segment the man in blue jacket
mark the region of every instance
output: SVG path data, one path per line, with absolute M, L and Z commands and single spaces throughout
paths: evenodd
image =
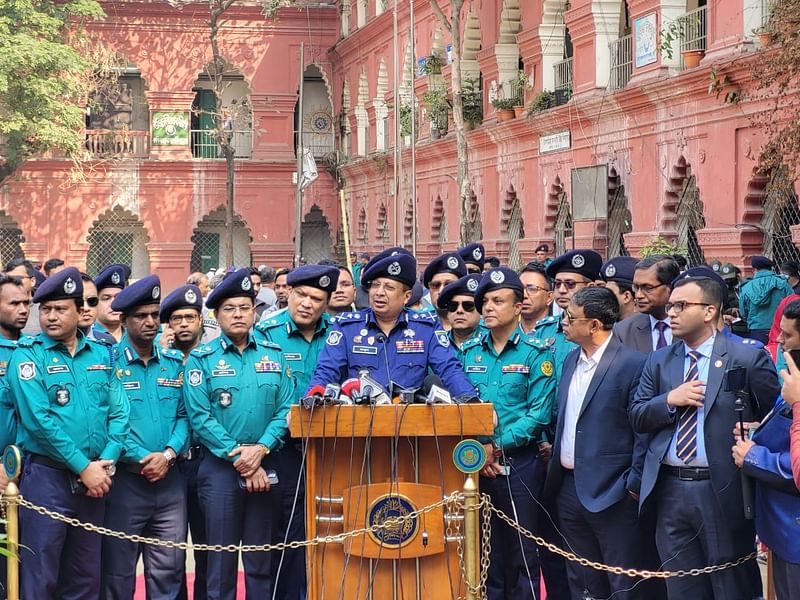
M 773 272 L 773 262 L 768 258 L 761 256 L 752 256 L 751 264 L 755 271 L 753 279 L 742 286 L 740 294 L 740 309 L 741 317 L 746 321 L 751 337 L 766 344 L 773 319 L 781 300 L 793 293 L 792 289 L 787 280 Z

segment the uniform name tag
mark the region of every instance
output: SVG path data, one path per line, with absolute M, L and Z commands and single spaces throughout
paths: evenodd
M 258 373 L 281 372 L 281 365 L 277 362 L 268 361 L 264 362 L 255 363 L 255 371 Z
M 355 354 L 362 354 L 377 355 L 378 351 L 377 347 L 365 346 L 353 346 L 352 351 Z
M 182 379 L 157 378 L 156 382 L 158 386 L 170 387 L 177 388 L 182 388 Z
M 285 360 L 290 361 L 297 361 L 302 360 L 302 355 L 299 353 L 284 353 L 284 356 Z
M 236 372 L 235 369 L 225 369 L 221 370 L 212 370 L 211 374 L 213 378 L 214 377 L 231 376 L 236 376 Z
M 514 373 L 529 374 L 531 369 L 528 366 L 519 364 L 514 364 L 510 365 L 502 366 L 502 373 Z
M 485 373 L 487 372 L 487 368 L 486 366 L 474 365 L 470 365 L 466 367 L 466 373 Z
M 66 365 L 51 365 L 46 367 L 47 373 L 50 374 L 65 373 L 69 373 L 69 367 Z
M 399 353 L 425 353 L 424 341 L 420 340 L 404 340 L 395 342 L 396 350 Z
M 140 382 L 136 381 L 132 381 L 128 382 L 123 382 L 123 388 L 126 390 L 137 390 L 141 389 Z

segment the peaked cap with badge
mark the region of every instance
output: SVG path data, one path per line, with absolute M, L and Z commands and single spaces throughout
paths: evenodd
M 161 304 L 160 313 L 160 321 L 165 324 L 176 310 L 192 308 L 200 312 L 202 311 L 202 297 L 200 289 L 195 285 L 189 284 L 180 287 L 176 289 L 167 296 Z
M 467 245 L 461 248 L 457 251 L 465 263 L 476 265 L 482 270 L 485 263 L 485 250 L 483 244 L 475 242 Z
M 250 278 L 251 270 L 248 266 L 237 270 L 229 275 L 212 290 L 207 299 L 206 303 L 207 309 L 216 310 L 223 301 L 230 298 L 244 297 L 253 299 L 256 295 Z
M 422 280 L 423 285 L 427 287 L 435 275 L 442 273 L 448 273 L 453 274 L 460 278 L 467 275 L 467 268 L 464 260 L 458 252 L 447 252 L 433 259 L 424 270 Z
M 361 271 L 361 288 L 367 289 L 363 279 L 363 274 L 367 272 L 371 267 L 384 258 L 391 256 L 395 256 L 403 254 L 413 256 L 406 248 L 397 246 L 385 249 L 373 257 L 366 263 L 364 265 Z
M 361 278 L 363 286 L 367 286 L 373 281 L 379 278 L 389 278 L 404 284 L 412 289 L 416 279 L 416 270 L 417 266 L 416 259 L 411 255 L 407 253 L 398 253 L 398 254 L 386 256 L 376 261 L 363 271 Z
M 111 306 L 112 310 L 127 314 L 137 307 L 145 305 L 160 304 L 161 295 L 160 280 L 157 275 L 149 275 L 125 288 L 113 299 Z
M 68 267 L 47 278 L 37 289 L 32 300 L 33 303 L 40 303 L 54 300 L 71 299 L 82 299 L 83 295 L 83 284 L 80 272 L 75 267 Z
M 463 295 L 474 296 L 483 277 L 483 274 L 470 274 L 460 279 L 445 286 L 441 292 L 437 300 L 437 304 L 440 309 L 445 309 L 448 302 L 454 297 L 458 295 Z
M 635 269 L 635 265 L 639 262 L 637 258 L 628 256 L 620 256 L 612 259 L 603 264 L 600 271 L 600 275 L 603 280 L 607 282 L 611 281 L 632 284 Z
M 575 273 L 583 276 L 592 281 L 596 280 L 600 277 L 600 273 L 603 262 L 602 257 L 596 252 L 592 250 L 582 249 L 567 252 L 557 257 L 553 261 L 547 268 L 547 276 L 553 280 L 557 274 L 564 272 Z
M 753 269 L 758 270 L 771 270 L 774 266 L 773 261 L 766 257 L 757 255 L 751 258 L 751 265 Z
M 292 270 L 287 277 L 287 284 L 291 286 L 310 286 L 326 292 L 330 294 L 336 289 L 340 272 L 338 267 L 327 265 L 306 265 Z
M 477 310 L 482 313 L 483 300 L 486 293 L 499 289 L 511 289 L 523 293 L 524 287 L 518 274 L 513 270 L 507 267 L 500 267 L 490 270 L 483 274 L 483 276 L 475 291 L 474 297 Z
M 131 273 L 131 269 L 128 265 L 122 264 L 111 264 L 102 269 L 94 280 L 98 292 L 103 289 L 112 288 L 124 289 L 128 284 Z

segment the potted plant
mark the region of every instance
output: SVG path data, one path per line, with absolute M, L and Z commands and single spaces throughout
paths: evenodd
M 515 101 L 514 106 L 515 117 L 521 117 L 524 113 L 524 105 L 525 89 L 529 87 L 530 83 L 530 79 L 523 69 L 519 69 L 517 73 L 516 79 L 511 82 L 513 92 L 513 96 Z
M 400 132 L 406 147 L 410 146 L 412 131 L 412 109 L 410 105 L 404 104 L 401 103 L 399 112 L 400 124 Z
M 432 139 L 438 139 L 442 136 L 447 134 L 448 128 L 450 106 L 447 101 L 444 89 L 434 88 L 427 91 L 423 94 L 422 99 L 423 104 L 428 108 L 428 114 L 431 126 L 431 135 Z
M 442 73 L 442 69 L 444 62 L 442 58 L 436 53 L 432 53 L 432 54 L 428 56 L 424 64 L 423 70 L 426 75 L 439 75 Z
M 543 90 L 535 95 L 530 104 L 528 110 L 528 116 L 532 116 L 550 108 L 554 106 L 556 98 L 554 92 L 547 90 Z
M 681 52 L 682 57 L 684 65 L 686 69 L 690 69 L 698 67 L 700 62 L 705 55 L 705 51 L 702 49 L 686 49 Z
M 482 95 L 476 79 L 472 78 L 464 78 L 462 86 L 462 105 L 464 121 L 467 129 L 471 130 L 481 123 L 483 118 L 483 110 Z
M 762 47 L 770 45 L 774 37 L 774 33 L 771 26 L 769 24 L 765 24 L 753 30 L 753 33 L 758 37 L 759 43 Z
M 514 108 L 515 104 L 515 98 L 497 98 L 491 102 L 497 114 L 498 121 L 507 121 L 515 118 Z

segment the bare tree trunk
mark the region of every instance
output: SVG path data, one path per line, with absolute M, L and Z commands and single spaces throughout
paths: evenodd
M 450 0 L 451 12 L 449 21 L 441 8 L 437 0 L 430 0 L 431 7 L 439 20 L 452 37 L 452 62 L 451 71 L 453 102 L 453 118 L 456 136 L 457 164 L 456 181 L 459 192 L 460 210 L 459 209 L 460 224 L 459 241 L 462 246 L 472 241 L 476 230 L 474 221 L 477 216 L 470 214 L 472 191 L 469 175 L 468 152 L 463 111 L 463 100 L 461 58 L 462 51 L 461 44 L 462 35 L 461 26 L 461 16 L 465 0 Z
M 215 136 L 220 147 L 226 162 L 226 221 L 225 250 L 228 260 L 228 266 L 234 265 L 233 237 L 234 215 L 234 162 L 235 150 L 232 144 L 233 130 L 229 138 L 225 125 L 228 118 L 235 120 L 235 115 L 224 115 L 221 111 L 225 86 L 224 77 L 226 69 L 226 64 L 219 47 L 219 38 L 220 22 L 224 13 L 236 0 L 209 0 L 210 16 L 210 40 L 212 51 L 212 66 L 209 74 L 212 82 L 215 99 Z

